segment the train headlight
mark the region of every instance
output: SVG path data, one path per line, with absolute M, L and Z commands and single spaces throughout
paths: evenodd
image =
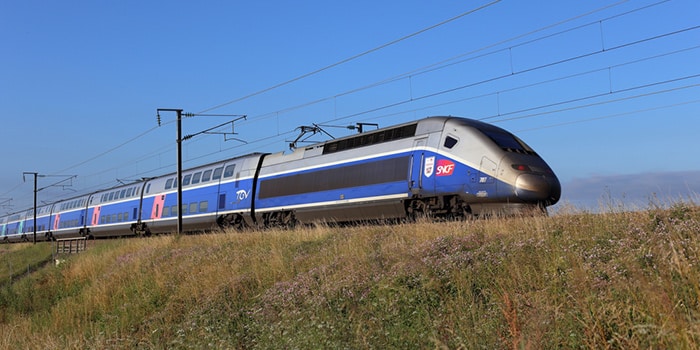
M 528 165 L 520 164 L 514 164 L 513 163 L 512 168 L 518 171 L 529 172 L 531 172 L 532 171 L 530 167 Z

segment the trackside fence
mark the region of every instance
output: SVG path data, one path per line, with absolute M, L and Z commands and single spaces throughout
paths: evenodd
M 87 237 L 75 237 L 77 238 L 72 238 L 56 239 L 53 243 L 54 247 L 53 251 L 54 259 L 55 261 L 60 255 L 76 254 L 86 250 L 87 248 Z

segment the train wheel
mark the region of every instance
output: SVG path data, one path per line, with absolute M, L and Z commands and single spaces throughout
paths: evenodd
M 218 226 L 223 230 L 229 229 L 242 230 L 246 228 L 245 220 L 244 220 L 242 215 L 238 214 L 228 214 L 218 217 L 217 222 Z
M 291 229 L 295 227 L 297 222 L 293 212 L 291 211 L 285 211 L 283 212 L 278 212 L 266 213 L 263 215 L 264 223 L 265 227 L 269 228 L 272 227 Z
M 87 239 L 93 239 L 94 241 L 94 236 L 92 235 L 90 230 L 88 229 L 86 230 L 82 229 L 81 228 L 80 233 L 81 236 L 86 238 Z
M 149 228 L 145 223 L 140 222 L 138 223 L 132 224 L 131 228 L 130 228 L 133 233 L 137 236 L 141 236 L 150 237 L 152 233 L 151 232 Z
M 427 218 L 429 213 L 427 204 L 422 200 L 415 199 L 410 202 L 406 209 L 408 219 L 414 222 L 422 218 Z

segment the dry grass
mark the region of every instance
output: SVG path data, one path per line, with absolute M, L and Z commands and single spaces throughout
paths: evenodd
M 0 347 L 30 348 L 400 348 L 498 348 L 521 349 L 560 348 L 700 348 L 700 255 L 700 209 L 690 204 L 676 204 L 664 209 L 630 212 L 616 210 L 598 214 L 572 211 L 551 217 L 529 217 L 453 222 L 345 227 L 312 226 L 291 231 L 277 230 L 191 236 L 162 236 L 144 239 L 105 240 L 56 267 L 47 267 L 1 289 L 0 304 L 5 314 L 0 325 Z

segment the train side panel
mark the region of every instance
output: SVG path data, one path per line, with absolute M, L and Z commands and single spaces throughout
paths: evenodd
M 24 225 L 26 216 L 26 212 L 12 214 L 8 217 L 6 227 L 6 233 L 4 238 L 6 242 L 19 242 L 27 240 L 26 236 L 24 232 Z
M 51 213 L 53 205 L 45 205 L 37 208 L 36 223 L 36 237 L 37 241 L 42 241 L 47 240 L 52 238 L 51 228 L 51 224 L 53 217 Z M 25 225 L 26 231 L 27 236 L 33 240 L 34 230 L 34 222 L 33 211 L 30 211 L 30 214 L 27 216 Z
M 55 203 L 53 206 L 49 229 L 55 239 L 81 237 L 87 218 L 87 213 L 86 211 L 89 195 L 65 200 Z
M 85 236 L 96 237 L 119 236 L 134 234 L 131 230 L 131 226 L 137 222 L 141 198 L 140 196 L 143 185 L 142 181 L 130 184 L 121 186 L 93 193 L 90 197 L 86 212 L 86 219 L 83 230 L 81 234 Z
M 322 166 L 290 173 L 261 175 L 259 182 L 260 186 L 256 203 L 256 211 L 262 213 L 272 211 L 294 210 L 297 220 L 306 221 L 321 218 L 338 221 L 372 219 L 402 215 L 404 211 L 400 200 L 407 198 L 408 185 L 409 155 L 405 152 L 372 158 L 353 160 L 331 166 Z M 290 169 L 296 168 L 295 161 L 285 164 Z
M 208 230 L 224 224 L 228 217 L 249 217 L 251 208 L 253 180 L 257 164 L 262 154 L 252 154 L 196 168 L 183 171 L 182 207 L 183 229 L 189 231 Z M 178 217 L 176 174 L 171 174 L 149 181 L 147 193 L 144 195 L 142 220 L 146 222 L 152 232 L 174 232 L 177 228 L 177 215 Z

